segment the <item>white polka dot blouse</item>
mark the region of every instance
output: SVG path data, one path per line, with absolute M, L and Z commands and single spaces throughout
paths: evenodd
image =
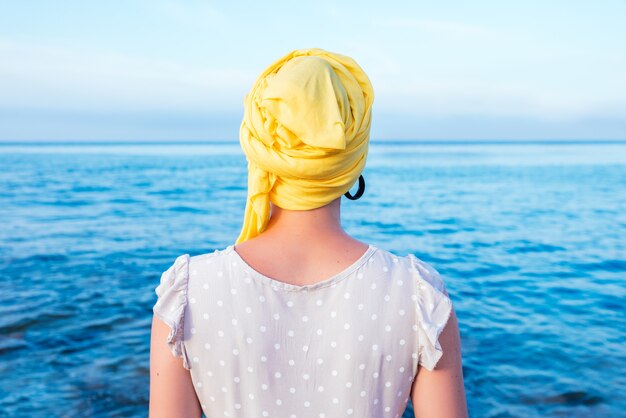
M 182 358 L 184 367 L 189 370 L 204 414 L 209 417 L 385 417 L 400 418 L 409 400 L 411 387 L 419 366 L 432 371 L 443 353 L 438 339 L 451 313 L 452 304 L 439 273 L 430 265 L 411 254 L 402 257 L 371 245 L 359 259 L 340 273 L 315 284 L 299 286 L 272 279 L 251 268 L 231 246 L 213 252 L 196 256 L 182 255 L 164 272 L 156 289 L 157 301 L 153 308 L 154 313 L 172 328 L 165 343 L 175 356 Z

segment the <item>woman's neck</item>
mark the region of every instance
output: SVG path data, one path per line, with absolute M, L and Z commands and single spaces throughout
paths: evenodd
M 340 214 L 340 198 L 339 198 L 322 207 L 309 210 L 286 210 L 272 204 L 270 218 L 266 229 L 263 235 L 280 235 L 285 234 L 293 237 L 295 236 L 304 237 L 309 235 L 318 237 L 330 234 L 337 235 L 344 235 L 345 233 L 341 225 Z
M 334 259 L 338 257 L 345 261 L 353 262 L 367 250 L 368 244 L 355 239 L 346 233 L 341 226 L 340 217 L 340 197 L 334 201 L 325 206 L 311 210 L 304 211 L 286 210 L 273 205 L 268 225 L 264 231 L 257 236 L 237 245 L 236 251 L 253 262 L 262 263 L 258 260 L 271 259 L 279 254 L 292 262 L 295 258 L 302 264 L 303 260 Z

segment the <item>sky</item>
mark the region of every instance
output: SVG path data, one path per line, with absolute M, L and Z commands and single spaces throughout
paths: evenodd
M 482 1 L 328 1 L 300 2 L 294 1 L 234 2 L 139 0 L 89 2 L 83 1 L 0 1 L 0 141 L 179 141 L 238 140 L 244 97 L 265 67 L 294 49 L 321 48 L 353 57 L 369 76 L 375 91 L 370 138 L 374 139 L 461 140 L 626 139 L 626 2 L 622 0 Z

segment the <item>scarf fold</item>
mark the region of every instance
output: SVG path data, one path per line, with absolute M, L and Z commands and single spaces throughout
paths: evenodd
M 364 169 L 368 150 L 371 114 L 374 92 L 369 78 L 352 58 L 317 48 L 293 50 L 263 71 L 244 100 L 244 117 L 240 127 L 240 143 L 248 162 L 248 191 L 243 226 L 236 244 L 250 239 L 264 231 L 269 220 L 271 202 L 279 207 L 290 210 L 310 210 L 326 205 L 349 190 Z

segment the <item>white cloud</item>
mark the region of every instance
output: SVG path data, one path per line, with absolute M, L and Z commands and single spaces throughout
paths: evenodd
M 255 77 L 250 71 L 226 67 L 199 68 L 171 62 L 121 54 L 69 49 L 55 46 L 46 46 L 0 40 L 0 89 L 3 93 L 0 97 L 0 107 L 25 108 L 30 107 L 64 109 L 78 108 L 107 109 L 211 109 L 222 110 L 229 107 L 240 108 L 245 94 Z
M 624 116 L 623 109 L 626 109 L 626 100 L 608 100 L 603 96 L 596 96 L 587 92 L 573 89 L 568 91 L 543 89 L 521 82 L 516 84 L 509 82 L 458 80 L 447 80 L 443 79 L 426 81 L 404 80 L 400 78 L 373 79 L 376 88 L 377 106 L 387 112 L 405 112 L 426 115 L 478 115 L 535 117 L 554 120 L 576 118 L 593 115 Z
M 180 2 L 161 0 L 157 1 L 151 0 L 145 3 L 146 7 L 155 8 L 164 15 L 169 18 L 174 20 L 183 25 L 195 24 L 206 25 L 224 24 L 229 20 L 228 16 L 213 6 L 204 2 Z
M 384 18 L 373 22 L 378 26 L 389 29 L 412 29 L 426 31 L 433 33 L 458 37 L 477 36 L 483 37 L 493 35 L 493 31 L 485 27 L 481 26 L 457 22 L 431 19 L 423 19 L 408 17 L 394 17 L 390 18 Z

